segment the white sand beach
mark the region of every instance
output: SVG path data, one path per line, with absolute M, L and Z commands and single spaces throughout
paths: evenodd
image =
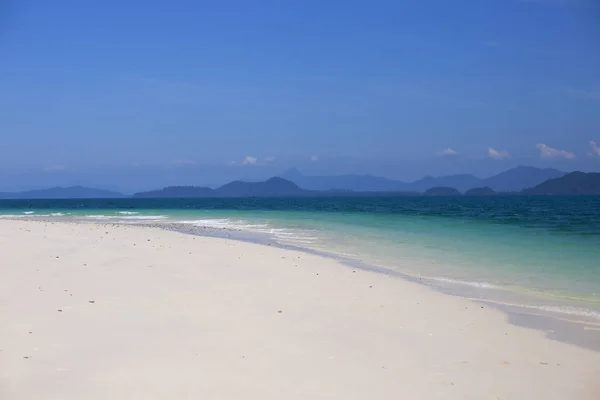
M 231 240 L 187 235 L 149 227 L 84 223 L 0 220 L 0 400 L 168 399 L 600 399 L 600 353 L 547 338 L 543 332 L 508 324 L 506 315 L 488 306 L 444 294 L 402 279 L 349 267 L 330 259 L 294 251 Z

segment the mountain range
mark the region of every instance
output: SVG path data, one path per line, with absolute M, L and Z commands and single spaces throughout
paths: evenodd
M 576 171 L 559 178 L 548 180 L 532 188 L 524 190 L 522 194 L 533 195 L 600 195 L 600 173 L 587 173 Z
M 288 180 L 278 177 L 274 177 L 262 182 L 256 182 L 234 181 L 224 185 L 216 189 L 205 187 L 181 186 L 175 187 L 167 187 L 163 189 L 153 191 L 136 193 L 132 197 L 141 198 L 154 198 L 177 197 L 181 198 L 200 197 L 271 197 L 294 196 L 301 196 L 310 194 L 312 191 L 303 190 L 294 183 Z
M 215 189 L 195 187 L 168 187 L 158 191 L 136 193 L 133 197 L 270 197 L 336 196 L 400 196 L 404 195 L 413 196 L 422 195 L 418 192 L 390 191 L 372 191 L 332 190 L 307 190 L 290 181 L 280 177 L 274 177 L 262 182 L 253 182 L 235 181 Z M 464 195 L 475 196 L 491 196 L 499 194 L 552 195 L 577 195 L 600 194 L 600 173 L 594 173 L 572 172 L 561 177 L 547 180 L 532 187 L 518 192 L 497 192 L 489 187 L 479 187 L 467 190 Z M 461 192 L 453 186 L 435 186 L 423 191 L 422 196 L 462 196 Z
M 145 192 L 136 193 L 132 197 L 143 198 L 190 198 L 213 197 L 258 197 L 313 196 L 414 196 L 423 193 L 427 195 L 460 195 L 462 191 L 467 195 L 493 195 L 498 193 L 513 194 L 600 194 L 600 173 L 573 172 L 568 174 L 555 170 L 530 167 L 518 167 L 486 179 L 480 179 L 470 175 L 456 175 L 436 178 L 427 177 L 411 183 L 407 183 L 366 175 L 354 175 L 307 177 L 294 170 L 288 170 L 284 175 L 288 178 L 274 177 L 262 182 L 234 181 L 214 189 L 206 187 L 188 186 L 176 186 Z M 63 188 L 62 187 L 13 193 L 0 193 L 0 199 L 123 198 L 130 197 L 117 192 L 76 186 Z M 310 189 L 316 187 L 321 189 Z
M 423 192 L 434 187 L 453 187 L 461 192 L 480 187 L 488 187 L 497 192 L 518 192 L 524 189 L 533 187 L 547 180 L 563 176 L 567 173 L 549 168 L 544 169 L 526 166 L 519 166 L 488 178 L 482 179 L 470 174 L 465 174 L 436 177 L 427 176 L 414 182 L 406 182 L 368 175 L 356 175 L 352 174 L 335 176 L 305 176 L 294 168 L 287 170 L 280 176 L 293 182 L 306 190 L 322 190 L 341 189 L 357 191 L 400 191 Z

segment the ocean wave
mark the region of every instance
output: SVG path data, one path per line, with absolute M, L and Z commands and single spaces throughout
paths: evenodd
M 104 220 L 112 219 L 116 218 L 114 216 L 102 215 L 85 215 L 84 217 L 89 219 Z
M 50 216 L 64 216 L 67 214 L 59 212 L 53 212 L 55 213 L 51 213 Z
M 290 240 L 305 241 L 309 241 L 311 242 L 319 239 L 319 237 L 313 236 L 304 236 L 300 234 L 299 235 L 285 236 L 281 236 L 275 235 L 277 239 L 284 240 Z
M 228 229 L 235 229 L 253 231 L 265 231 L 263 230 L 269 226 L 265 224 L 253 224 L 243 220 L 219 219 L 200 219 L 202 220 L 197 220 L 177 221 L 177 223 L 185 224 L 189 224 L 201 227 L 215 228 Z
M 34 211 L 26 211 L 24 212 L 23 213 L 23 214 L 28 215 L 34 214 L 36 212 Z
M 26 214 L 0 214 L 0 218 L 12 218 L 23 219 L 27 218 L 27 219 L 31 217 L 36 218 L 45 217 L 56 216 L 58 215 L 54 213 L 52 214 L 38 214 L 28 213 Z M 60 214 L 63 215 L 65 214 Z
M 107 220 L 116 221 L 116 222 L 125 220 L 128 221 L 137 221 L 135 220 L 144 221 L 154 221 L 163 220 L 169 217 L 166 215 L 105 215 L 102 214 L 98 215 L 85 215 L 84 217 L 89 219 L 100 220 Z
M 274 235 L 274 239 L 279 242 L 286 243 L 296 243 L 300 244 L 305 243 L 309 244 L 314 242 L 320 239 L 319 237 L 306 235 L 300 232 L 296 234 L 288 235 Z
M 590 318 L 600 320 L 600 312 L 592 309 L 579 307 L 567 306 L 543 305 L 538 305 L 517 303 L 502 301 L 467 297 L 467 299 L 492 304 L 496 304 L 502 306 L 506 306 L 539 311 L 548 312 L 555 314 L 559 314 Z
M 247 232 L 264 234 L 268 235 L 274 240 L 283 244 L 309 244 L 321 239 L 310 232 L 311 233 L 291 228 L 284 228 L 274 227 L 266 223 L 255 223 L 245 220 L 222 218 L 215 218 L 213 219 L 187 220 L 181 221 L 177 221 L 177 223 L 192 225 L 205 228 L 224 229 L 237 230 Z
M 129 215 L 131 216 L 122 216 L 116 217 L 116 219 L 121 220 L 163 220 L 168 218 L 168 216 L 166 215 L 158 215 L 154 216 L 150 215 L 141 215 L 133 216 Z
M 583 308 L 572 307 L 566 306 L 539 306 L 538 308 L 545 311 L 556 313 L 560 313 L 579 316 L 595 318 L 600 320 L 600 312 L 594 310 Z
M 467 286 L 479 288 L 490 289 L 502 289 L 502 287 L 497 285 L 491 284 L 487 282 L 477 281 L 467 281 L 455 279 L 444 277 L 428 277 L 427 280 L 438 282 Z
M 132 215 L 139 214 L 139 212 L 127 211 L 119 211 L 118 214 L 127 215 Z

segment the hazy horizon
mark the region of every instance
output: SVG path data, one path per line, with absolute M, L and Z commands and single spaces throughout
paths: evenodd
M 283 177 L 294 182 L 294 178 L 285 175 L 293 169 L 304 178 L 317 177 L 333 177 L 347 175 L 367 175 L 386 178 L 407 184 L 413 183 L 427 177 L 446 177 L 464 175 L 470 175 L 482 179 L 488 178 L 517 167 L 530 167 L 525 165 L 518 165 L 489 175 L 465 174 L 422 175 L 415 179 L 402 179 L 379 175 L 358 173 L 322 174 L 315 172 L 307 172 L 294 167 L 274 173 L 264 175 L 265 170 L 256 170 L 256 175 L 230 178 L 219 182 L 207 183 L 199 182 L 195 172 L 201 172 L 201 170 L 188 170 L 185 174 L 176 170 L 166 171 L 162 169 L 155 170 L 160 176 L 153 175 L 143 176 L 132 174 L 127 174 L 124 180 L 137 178 L 137 183 L 129 186 L 119 185 L 109 181 L 94 181 L 93 175 L 84 173 L 80 176 L 64 171 L 60 174 L 62 177 L 51 184 L 44 184 L 45 180 L 37 185 L 8 187 L 4 189 L 0 188 L 0 192 L 15 192 L 62 187 L 82 186 L 90 188 L 109 190 L 120 192 L 124 194 L 132 194 L 136 192 L 159 189 L 171 186 L 192 186 L 216 188 L 232 181 L 239 180 L 253 182 L 263 181 L 275 177 Z M 567 170 L 558 170 L 567 173 L 573 171 Z M 410 191 L 416 189 L 406 188 Z M 119 173 L 124 172 L 120 169 Z

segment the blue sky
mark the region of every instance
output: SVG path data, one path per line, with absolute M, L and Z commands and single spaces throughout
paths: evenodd
M 269 176 L 294 165 L 307 173 L 371 173 L 411 180 L 425 174 L 468 173 L 487 175 L 520 164 L 551 166 L 567 170 L 600 170 L 600 151 L 589 142 L 600 142 L 600 8 L 595 0 L 563 0 L 275 1 L 50 1 L 17 0 L 0 3 L 0 178 L 0 188 L 52 184 L 89 183 L 133 187 L 142 178 L 146 185 L 176 183 L 216 183 L 235 178 Z

